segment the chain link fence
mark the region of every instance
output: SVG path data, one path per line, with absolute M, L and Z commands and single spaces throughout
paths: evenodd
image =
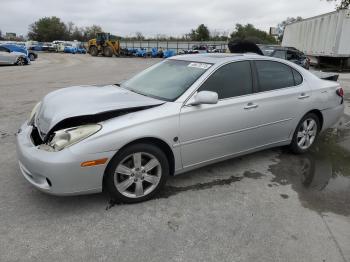
M 203 42 L 189 41 L 137 41 L 129 41 L 121 40 L 120 43 L 122 48 L 131 48 L 135 49 L 142 48 L 146 49 L 147 52 L 150 52 L 152 48 L 154 48 L 166 50 L 172 50 L 178 54 L 181 52 L 179 51 L 192 49 L 193 46 L 197 46 L 204 45 L 214 47 L 221 52 L 225 52 L 227 48 L 227 42 L 223 41 L 207 41 Z

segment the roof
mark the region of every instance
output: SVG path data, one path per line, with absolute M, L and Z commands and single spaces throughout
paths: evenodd
M 261 57 L 260 55 L 251 53 L 240 54 L 224 53 L 206 53 L 202 54 L 194 54 L 180 55 L 169 58 L 169 59 L 176 60 L 189 61 L 205 63 L 218 64 L 225 62 L 230 61 L 238 60 L 243 57 L 250 58 L 257 57 Z

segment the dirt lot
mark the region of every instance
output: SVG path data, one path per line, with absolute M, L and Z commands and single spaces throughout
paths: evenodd
M 343 261 L 350 261 L 350 132 L 347 126 L 340 130 L 331 130 L 322 136 L 311 154 L 303 156 L 296 156 L 281 148 L 269 150 L 224 162 L 172 178 L 160 198 L 136 205 L 110 205 L 108 196 L 101 194 L 73 197 L 56 197 L 43 194 L 29 185 L 19 172 L 15 152 L 15 131 L 28 116 L 35 103 L 52 90 L 72 85 L 116 83 L 160 60 L 152 59 L 91 57 L 87 55 L 52 54 L 39 54 L 39 60 L 26 67 L 0 67 L 0 261 L 196 261 Z M 340 81 L 347 93 L 347 112 L 350 96 L 350 74 L 343 74 Z

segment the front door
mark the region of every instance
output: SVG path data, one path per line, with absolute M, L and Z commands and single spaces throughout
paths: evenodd
M 206 90 L 218 93 L 219 99 L 217 104 L 211 105 L 183 106 L 180 115 L 180 138 L 183 163 L 184 168 L 234 154 L 235 153 L 246 150 L 255 145 L 252 139 L 254 131 L 249 128 L 254 126 L 257 108 L 251 103 L 254 99 L 253 88 L 253 81 L 250 61 L 242 61 L 228 64 L 221 67 L 208 78 L 198 90 L 198 92 Z

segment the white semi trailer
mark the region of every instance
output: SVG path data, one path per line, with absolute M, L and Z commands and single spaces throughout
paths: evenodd
M 294 47 L 302 51 L 309 56 L 316 58 L 319 63 L 323 61 L 339 61 L 341 66 L 350 67 L 350 10 L 341 10 L 313 17 L 287 25 L 285 29 L 282 44 L 284 46 Z

